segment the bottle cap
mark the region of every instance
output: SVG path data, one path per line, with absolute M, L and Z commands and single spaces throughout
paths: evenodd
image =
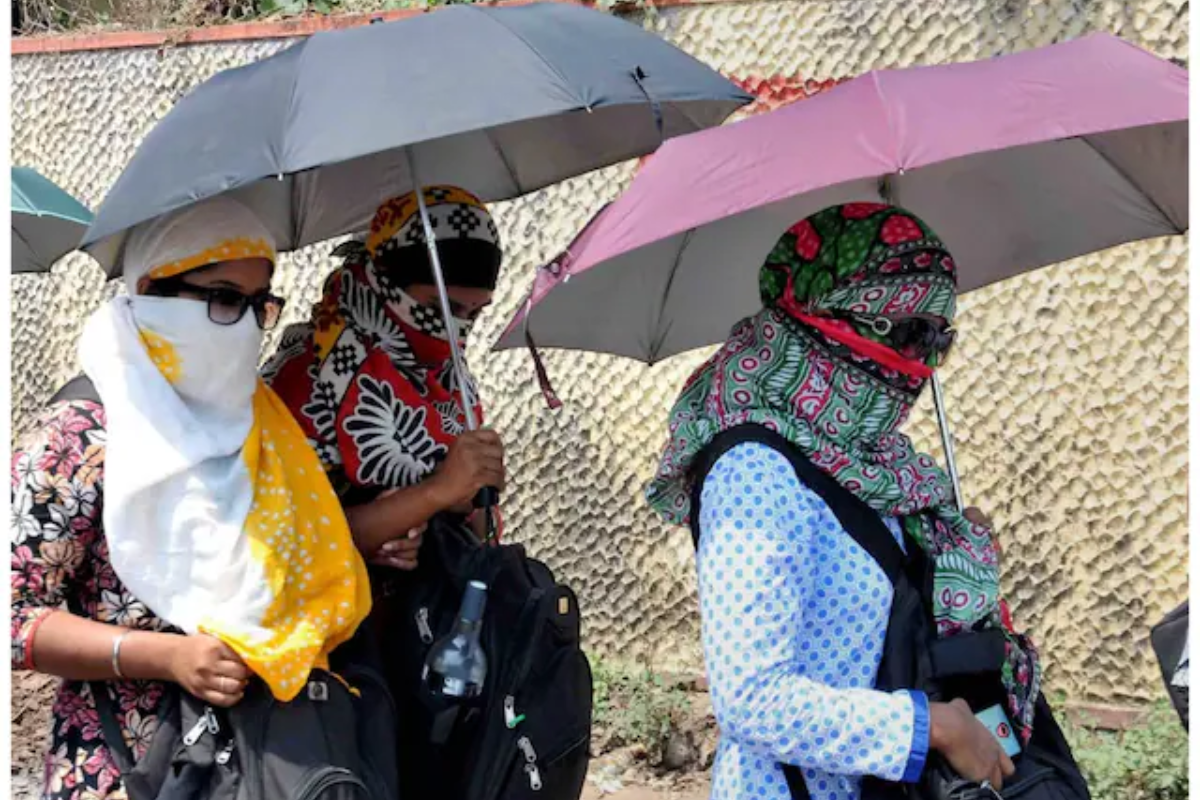
M 482 619 L 487 593 L 487 585 L 479 581 L 469 581 L 463 598 L 461 618 L 476 623 Z

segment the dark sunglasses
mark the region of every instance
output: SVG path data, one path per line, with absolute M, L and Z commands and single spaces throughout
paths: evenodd
M 226 326 L 237 324 L 244 317 L 247 310 L 253 308 L 257 325 L 263 330 L 272 330 L 278 322 L 285 304 L 285 300 L 266 291 L 259 292 L 249 296 L 228 287 L 201 287 L 178 278 L 154 281 L 147 292 L 154 296 L 165 297 L 192 296 L 207 303 L 208 318 L 215 324 Z
M 882 315 L 851 313 L 838 313 L 834 316 L 867 326 L 875 334 L 885 340 L 888 346 L 906 358 L 927 363 L 933 358 L 932 366 L 940 367 L 945 363 L 956 339 L 957 332 L 946 322 L 936 322 L 918 317 L 894 318 Z

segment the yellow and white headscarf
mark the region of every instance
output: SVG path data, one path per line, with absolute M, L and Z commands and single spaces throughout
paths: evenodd
M 272 237 L 249 210 L 232 199 L 216 198 L 158 219 L 135 230 L 127 242 L 125 281 L 130 293 L 101 307 L 87 323 L 80 346 L 81 361 L 105 406 L 108 439 L 104 484 L 104 526 L 113 568 L 128 589 L 160 617 L 187 633 L 208 632 L 227 643 L 281 700 L 291 699 L 304 685 L 312 667 L 327 667 L 327 653 L 350 637 L 371 608 L 368 578 L 338 501 L 317 458 L 284 403 L 258 379 L 257 366 L 262 334 L 251 310 L 234 326 L 212 324 L 203 301 L 137 295 L 138 279 L 171 277 L 221 261 L 250 257 L 276 260 Z

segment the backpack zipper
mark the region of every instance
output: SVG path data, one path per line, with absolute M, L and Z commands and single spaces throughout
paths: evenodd
M 194 745 L 198 742 L 205 732 L 215 735 L 220 731 L 220 727 L 215 715 L 211 707 L 206 707 L 204 712 L 190 730 L 186 734 L 183 739 L 184 744 L 189 747 Z
M 527 612 L 532 619 L 527 646 L 522 654 L 521 660 L 510 684 L 511 688 L 509 694 L 515 697 L 516 692 L 524 681 L 532 665 L 533 656 L 536 649 L 536 635 L 539 623 L 543 620 L 540 607 L 545 591 L 539 588 L 532 590 L 528 601 L 529 605 Z
M 536 588 L 531 591 L 521 615 L 521 623 L 532 619 L 529 629 L 529 642 L 521 655 L 521 659 L 509 685 L 510 689 L 503 699 L 503 712 L 506 728 L 512 730 L 525 719 L 525 714 L 517 714 L 515 706 L 515 695 L 527 676 L 536 647 L 536 634 L 542 618 L 539 607 L 545 594 L 544 590 Z M 526 625 L 518 624 L 518 632 L 524 632 Z
M 540 791 L 542 787 L 542 781 L 537 765 L 537 754 L 531 742 L 527 736 L 521 736 L 517 743 L 518 748 L 522 751 L 525 759 L 524 771 L 526 772 L 530 784 L 530 788 L 534 791 Z
M 525 715 L 517 715 L 515 708 L 515 696 L 511 694 L 505 696 L 503 710 L 506 727 L 511 730 L 513 729 L 525 719 Z
M 429 608 L 422 606 L 417 611 L 415 617 L 420 639 L 426 645 L 431 644 L 434 640 L 433 633 L 429 623 Z
M 223 766 L 229 763 L 232 757 L 235 747 L 235 740 L 230 740 L 226 746 L 216 755 L 215 760 L 216 764 Z

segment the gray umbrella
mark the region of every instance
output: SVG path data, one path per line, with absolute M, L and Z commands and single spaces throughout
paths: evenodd
M 716 72 L 659 37 L 605 13 L 555 2 L 508 8 L 456 6 L 406 20 L 318 34 L 261 62 L 219 73 L 187 96 L 151 131 L 102 204 L 83 244 L 113 276 L 120 272 L 123 235 L 132 226 L 198 200 L 234 190 L 272 229 L 282 250 L 293 249 L 365 228 L 380 201 L 415 186 L 409 159 L 414 159 L 423 185 L 447 183 L 465 186 L 488 202 L 511 198 L 595 169 L 652 152 L 664 139 L 715 125 L 752 98 Z
M 180 102 L 149 135 L 106 198 L 84 240 L 85 248 L 114 276 L 121 272 L 124 239 L 132 226 L 200 200 L 230 191 L 257 212 L 285 251 L 365 228 L 381 200 L 421 186 L 455 183 L 489 201 L 512 198 L 574 176 L 654 151 L 665 139 L 715 125 L 753 98 L 711 69 L 655 35 L 601 12 L 555 2 L 505 8 L 459 6 L 398 22 L 318 34 L 270 58 L 216 75 Z M 460 388 L 468 386 L 431 225 L 419 190 L 417 197 Z M 476 428 L 472 398 L 461 398 L 468 429 Z

